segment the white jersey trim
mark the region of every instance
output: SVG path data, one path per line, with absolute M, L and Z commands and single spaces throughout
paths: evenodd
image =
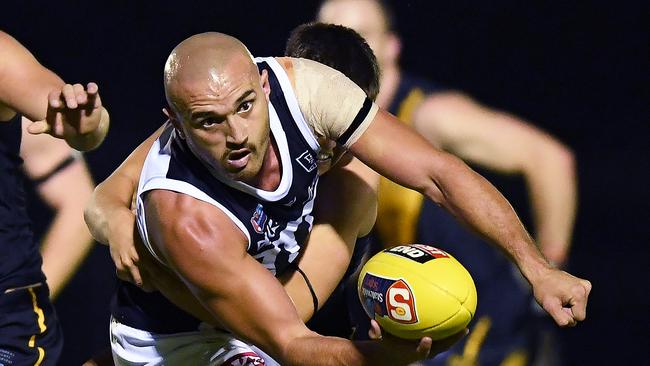
M 138 230 L 145 246 L 154 257 L 161 263 L 167 265 L 164 260 L 158 256 L 149 239 L 148 235 L 144 205 L 142 194 L 153 189 L 163 189 L 185 194 L 213 205 L 226 214 L 233 222 L 246 236 L 248 243 L 247 250 L 250 248 L 251 242 L 250 234 L 242 222 L 231 212 L 222 205 L 194 186 L 186 182 L 166 178 L 171 158 L 170 154 L 172 139 L 177 138 L 175 131 L 173 129 L 166 145 L 162 148 L 160 138 L 156 140 L 147 155 L 139 180 L 136 201 L 136 219 Z M 173 128 L 170 124 L 166 128 Z
M 310 146 L 315 151 L 320 151 L 320 146 L 314 133 L 306 121 L 303 115 L 289 78 L 284 69 L 274 57 L 261 57 L 255 59 L 257 62 L 266 61 L 273 71 L 279 82 L 283 92 L 291 114 L 297 125 L 301 133 Z
M 188 183 L 183 181 L 160 177 L 156 177 L 146 182 L 141 191 L 140 195 L 149 191 L 158 189 L 163 190 L 167 190 L 188 195 L 192 197 L 210 204 L 218 208 L 230 218 L 233 222 L 245 235 L 248 241 L 247 250 L 250 248 L 251 240 L 248 230 L 244 224 L 229 210 L 224 206 L 196 187 Z

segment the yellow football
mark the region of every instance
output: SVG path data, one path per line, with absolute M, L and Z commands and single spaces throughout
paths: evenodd
M 427 336 L 434 340 L 443 339 L 464 329 L 473 317 L 477 303 L 477 294 L 474 282 L 468 271 L 454 258 L 446 252 L 428 245 L 418 244 L 398 246 L 382 251 L 371 258 L 363 267 L 358 280 L 358 293 L 363 306 L 367 314 L 378 322 L 383 330 L 403 339 L 417 339 Z

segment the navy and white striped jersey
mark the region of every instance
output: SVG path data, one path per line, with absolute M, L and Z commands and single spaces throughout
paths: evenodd
M 249 239 L 248 252 L 276 274 L 280 274 L 298 255 L 304 244 L 313 221 L 311 214 L 318 179 L 315 158 L 319 148 L 314 130 L 316 122 L 303 116 L 333 115 L 332 112 L 318 110 L 321 93 L 314 100 L 304 97 L 310 93 L 295 92 L 287 75 L 278 62 L 272 58 L 256 59 L 260 72 L 267 69 L 271 89 L 269 110 L 271 133 L 278 145 L 283 170 L 280 186 L 273 192 L 260 191 L 241 183 L 218 181 L 191 153 L 181 139 L 177 138 L 170 125 L 151 149 L 145 163 L 139 184 L 137 200 L 137 215 L 138 227 L 144 242 L 155 256 L 148 239 L 142 199 L 145 192 L 156 189 L 164 189 L 184 193 L 213 205 L 227 214 Z M 165 334 L 196 330 L 200 321 L 178 308 L 158 292 L 146 293 L 137 287 L 121 281 L 111 304 L 111 314 L 122 323 L 139 329 Z M 338 127 L 338 132 L 330 134 L 343 145 L 353 143 L 355 134 L 360 135 L 376 112 L 376 106 L 361 98 L 340 97 L 357 106 L 350 106 L 349 110 L 357 109 L 358 113 L 347 119 L 336 115 L 345 126 L 319 127 L 321 131 L 328 132 Z M 339 79 L 343 75 L 333 76 L 334 70 L 322 70 L 326 65 L 312 65 L 324 79 Z M 309 77 L 306 64 L 314 61 L 294 59 L 294 67 L 302 65 L 303 77 Z M 307 113 L 302 110 L 299 101 L 314 108 L 316 113 Z M 313 90 L 320 86 L 303 82 L 302 86 Z M 345 87 L 345 82 L 338 81 L 337 85 Z M 328 85 L 320 85 L 326 88 L 336 89 Z M 348 85 L 356 86 L 350 81 Z M 336 106 L 342 103 L 331 103 Z
M 186 194 L 215 206 L 227 215 L 248 238 L 248 252 L 274 274 L 279 274 L 299 255 L 313 224 L 312 212 L 318 181 L 316 158 L 319 146 L 313 131 L 304 118 L 288 77 L 278 62 L 272 58 L 256 59 L 260 70 L 267 70 L 271 89 L 269 107 L 270 129 L 278 148 L 281 161 L 282 173 L 280 184 L 275 191 L 264 191 L 240 182 L 217 177 L 193 155 L 183 139 L 178 138 L 173 127 L 169 126 L 153 146 L 146 159 L 138 189 L 137 208 L 138 226 L 144 242 L 154 256 L 156 255 L 147 236 L 146 221 L 143 205 L 143 194 L 151 190 L 162 189 Z M 369 113 L 365 103 L 360 112 Z

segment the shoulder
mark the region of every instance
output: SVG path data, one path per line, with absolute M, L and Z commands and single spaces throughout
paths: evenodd
M 283 57 L 275 58 L 289 76 L 294 79 L 298 77 L 303 78 L 312 76 L 325 77 L 347 78 L 343 73 L 331 67 L 313 60 L 303 58 Z
M 443 92 L 428 94 L 415 113 L 414 118 L 415 123 L 429 122 L 444 123 L 444 121 L 453 120 L 467 116 L 473 116 L 477 113 L 486 112 L 486 108 L 480 104 L 468 95 L 462 92 L 454 90 L 447 90 Z
M 159 189 L 148 192 L 144 198 L 148 229 L 158 233 L 149 233 L 158 238 L 168 250 L 179 245 L 185 250 L 198 250 L 197 254 L 206 249 L 206 245 L 214 246 L 223 243 L 241 242 L 244 249 L 247 244 L 247 239 L 230 218 L 222 211 L 210 204 L 185 194 Z

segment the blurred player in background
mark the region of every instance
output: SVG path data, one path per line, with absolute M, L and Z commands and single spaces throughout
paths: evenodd
M 106 135 L 109 124 L 108 112 L 101 106 L 97 85 L 90 83 L 86 88 L 79 84 L 66 84 L 56 75 L 42 66 L 27 50 L 8 34 L 0 32 L 0 170 L 0 277 L 0 364 L 13 365 L 55 365 L 61 350 L 63 339 L 57 319 L 49 299 L 50 288 L 53 296 L 59 292 L 86 254 L 92 242 L 87 229 L 83 227 L 83 208 L 93 189 L 92 181 L 82 159 L 71 147 L 80 150 L 89 150 L 98 146 Z M 39 252 L 39 246 L 34 238 L 27 215 L 21 169 L 33 180 L 40 195 L 55 211 L 55 217 L 42 245 L 43 260 Z
M 457 155 L 467 161 L 503 173 L 524 175 L 528 186 L 535 222 L 535 235 L 543 253 L 552 263 L 561 266 L 566 262 L 574 222 L 576 202 L 576 185 L 574 159 L 570 150 L 552 137 L 513 115 L 483 106 L 462 93 L 444 88 L 401 71 L 398 64 L 401 44 L 393 24 L 393 17 L 385 2 L 370 0 L 332 0 L 323 2 L 318 17 L 320 21 L 345 25 L 358 31 L 368 42 L 375 52 L 381 68 L 381 89 L 376 102 L 414 128 L 434 145 Z M 459 344 L 454 350 L 467 360 L 480 360 L 485 366 L 509 361 L 516 365 L 525 364 L 532 339 L 529 309 L 530 294 L 507 258 L 461 225 L 448 213 L 417 193 L 383 179 L 380 186 L 377 231 L 381 240 L 388 245 L 417 242 L 433 243 L 447 250 L 469 269 L 475 279 L 480 299 L 476 318 L 476 331 L 466 338 L 467 345 Z

